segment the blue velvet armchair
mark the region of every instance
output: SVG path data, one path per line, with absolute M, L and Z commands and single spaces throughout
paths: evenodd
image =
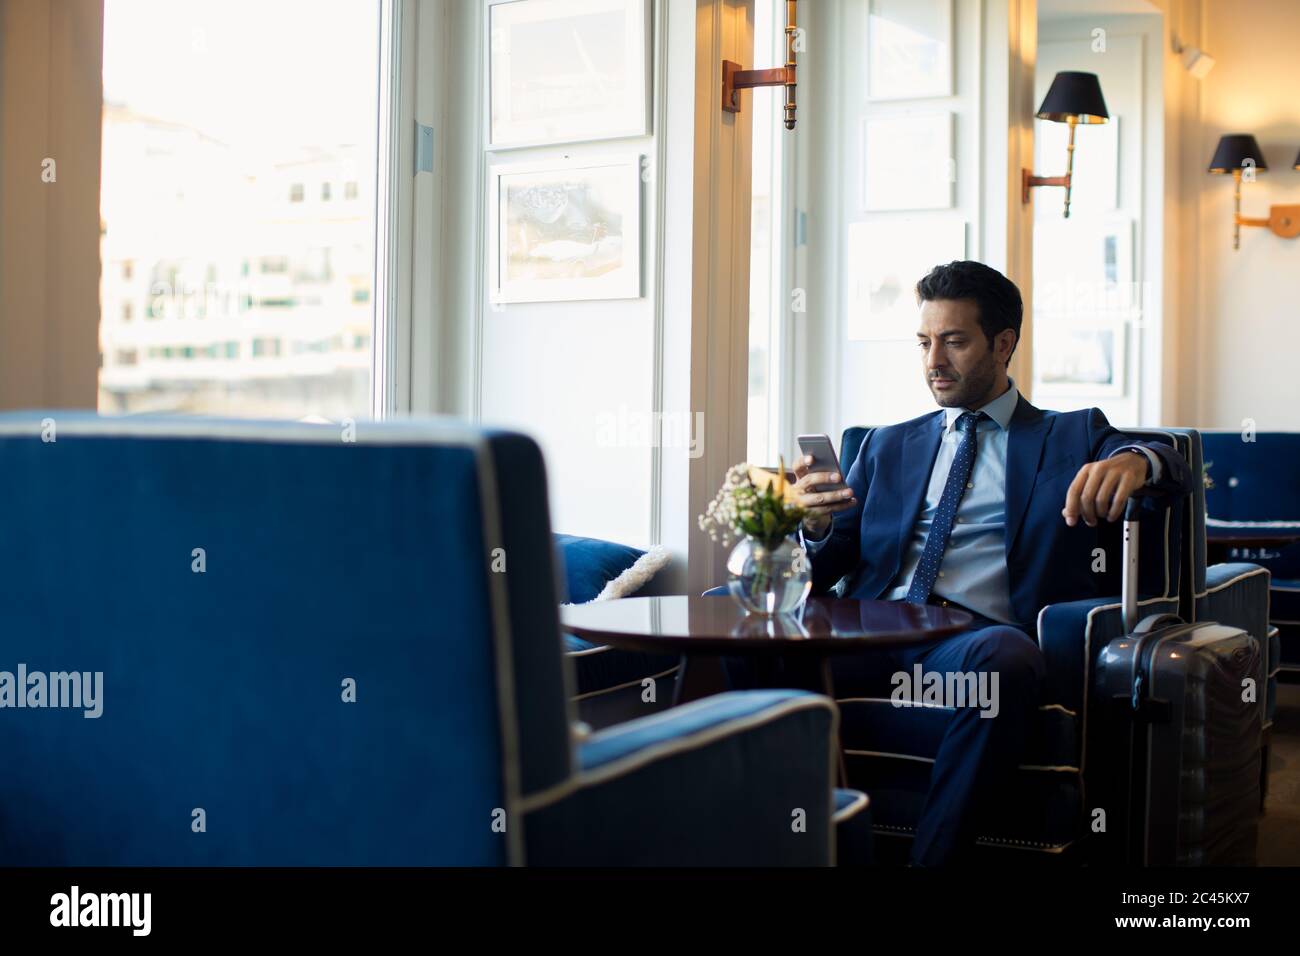
M 825 697 L 789 691 L 726 694 L 579 739 L 573 728 L 573 676 L 563 653 L 544 471 L 539 448 L 525 436 L 428 422 L 360 423 L 353 441 L 334 426 L 193 419 L 127 418 L 53 412 L 0 415 L 0 672 L 35 674 L 84 676 L 87 698 L 27 694 L 21 710 L 1 682 L 0 865 L 169 865 L 830 864 L 837 822 L 865 819 L 862 795 L 831 789 L 837 711 Z

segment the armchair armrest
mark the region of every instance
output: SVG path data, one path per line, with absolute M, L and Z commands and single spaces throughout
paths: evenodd
M 1081 716 L 1088 695 L 1093 663 L 1101 650 L 1109 641 L 1124 634 L 1122 603 L 1119 596 L 1065 602 L 1045 606 L 1040 611 L 1037 624 L 1037 639 L 1046 663 L 1046 678 L 1041 697 L 1042 704 L 1061 706 Z M 1152 597 L 1139 601 L 1139 618 L 1158 613 L 1178 613 L 1178 600 L 1174 598 Z
M 828 865 L 833 861 L 833 764 L 838 715 L 830 699 L 796 690 L 729 692 L 598 732 L 579 745 L 579 772 L 563 786 L 525 800 L 524 833 L 527 861 L 533 865 L 725 865 L 729 866 Z
M 1197 619 L 1215 621 L 1244 629 L 1263 645 L 1267 645 L 1269 602 L 1271 575 L 1269 570 L 1257 564 L 1234 562 L 1212 565 L 1206 569 L 1206 589 L 1204 595 L 1197 595 Z

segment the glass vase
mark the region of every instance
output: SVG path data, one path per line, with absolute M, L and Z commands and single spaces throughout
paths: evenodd
M 791 538 L 784 539 L 771 549 L 756 539 L 747 537 L 739 541 L 727 560 L 729 591 L 733 598 L 749 612 L 767 616 L 790 613 L 803 603 L 811 589 L 811 570 L 809 561 L 798 542 Z

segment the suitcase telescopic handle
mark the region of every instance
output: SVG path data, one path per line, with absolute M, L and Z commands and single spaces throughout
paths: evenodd
M 1126 633 L 1134 633 L 1138 623 L 1138 564 L 1140 551 L 1139 544 L 1139 526 L 1140 500 L 1135 496 L 1131 496 L 1126 502 L 1123 520 L 1123 542 L 1121 592 L 1124 628 Z

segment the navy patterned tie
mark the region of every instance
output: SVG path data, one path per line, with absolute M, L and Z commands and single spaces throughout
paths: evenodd
M 958 449 L 950 467 L 945 486 L 930 528 L 920 560 L 915 570 L 906 599 L 910 603 L 926 604 L 938 575 L 960 502 L 969 481 L 976 453 L 976 432 L 979 421 L 987 417 L 983 412 L 965 412 L 958 419 L 956 425 L 962 436 Z

